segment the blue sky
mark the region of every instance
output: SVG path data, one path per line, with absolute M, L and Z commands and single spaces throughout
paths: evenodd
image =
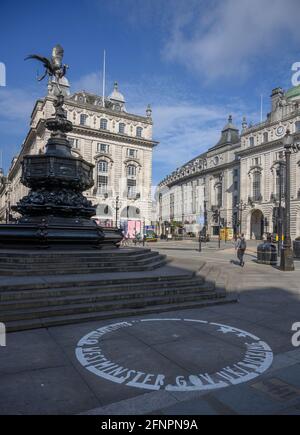
M 111 90 L 113 81 L 117 80 L 121 91 L 126 97 L 128 112 L 143 114 L 148 103 L 153 106 L 154 138 L 161 143 L 154 151 L 153 176 L 154 184 L 177 167 L 213 145 L 218 140 L 221 129 L 226 122 L 228 114 L 232 114 L 236 125 L 240 127 L 243 114 L 253 123 L 260 121 L 260 94 L 264 95 L 263 116 L 269 111 L 269 98 L 272 88 L 280 86 L 286 89 L 291 87 L 291 65 L 300 60 L 300 2 L 296 0 L 49 0 L 6 1 L 2 0 L 0 20 L 0 61 L 6 64 L 7 87 L 0 87 L 0 148 L 3 154 L 3 167 L 7 170 L 12 158 L 19 150 L 28 129 L 30 115 L 35 99 L 44 96 L 46 91 L 46 82 L 39 83 L 34 80 L 39 65 L 31 61 L 24 62 L 24 57 L 30 53 L 50 54 L 53 45 L 60 43 L 65 49 L 65 62 L 70 65 L 68 75 L 73 91 L 82 89 L 101 93 L 101 73 L 103 50 L 107 52 L 107 94 Z

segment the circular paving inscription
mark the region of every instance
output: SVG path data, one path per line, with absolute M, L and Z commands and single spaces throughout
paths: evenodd
M 184 391 L 211 390 L 241 383 L 246 382 L 255 378 L 264 372 L 271 366 L 273 359 L 273 354 L 269 345 L 258 337 L 248 332 L 228 325 L 212 322 L 192 319 L 168 318 L 155 318 L 114 323 L 97 329 L 87 334 L 77 343 L 76 356 L 78 360 L 87 370 L 104 379 L 120 384 L 150 390 Z

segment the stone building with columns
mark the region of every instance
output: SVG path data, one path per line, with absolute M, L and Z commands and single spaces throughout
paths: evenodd
M 233 233 L 243 231 L 248 239 L 260 239 L 267 233 L 278 233 L 280 219 L 279 208 L 279 200 L 282 196 L 281 207 L 283 217 L 284 212 L 285 165 L 283 139 L 288 129 L 296 142 L 300 142 L 300 85 L 285 92 L 280 88 L 275 88 L 271 95 L 271 109 L 264 122 L 254 125 L 248 125 L 244 117 L 240 131 L 233 125 L 231 116 L 222 131 L 219 142 L 197 157 L 174 171 L 159 183 L 157 191 L 157 219 L 159 232 L 165 234 L 169 232 L 175 233 L 179 230 L 184 233 L 190 232 L 197 234 L 205 223 L 206 229 L 211 237 L 218 236 L 220 227 L 215 217 L 215 210 L 220 211 L 221 225 L 231 229 Z M 291 235 L 293 239 L 300 236 L 300 152 L 291 155 Z
M 98 95 L 82 91 L 71 94 L 68 80 L 64 77 L 60 84 L 65 96 L 65 103 L 64 108 L 67 114 L 67 118 L 73 123 L 73 131 L 67 136 L 72 145 L 72 153 L 95 165 L 94 172 L 94 186 L 84 194 L 97 206 L 94 218 L 101 226 L 110 226 L 121 225 L 130 236 L 143 230 L 143 226 L 151 224 L 152 208 L 151 186 L 152 182 L 152 157 L 153 147 L 159 144 L 152 139 L 152 112 L 149 105 L 146 109 L 145 117 L 127 112 L 125 99 L 115 82 L 113 92 L 105 99 Z M 27 188 L 20 183 L 23 155 L 42 153 L 50 133 L 45 127 L 45 120 L 53 115 L 54 111 L 53 105 L 56 89 L 53 83 L 49 82 L 47 95 L 36 102 L 31 115 L 30 127 L 19 154 L 13 160 L 7 176 L 1 175 L 0 188 L 0 221 L 5 221 L 14 219 L 18 217 L 10 208 L 22 197 L 27 194 Z

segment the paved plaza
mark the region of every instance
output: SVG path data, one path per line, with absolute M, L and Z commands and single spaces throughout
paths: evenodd
M 192 270 L 201 262 L 216 264 L 227 272 L 236 284 L 235 288 L 238 292 L 238 302 L 214 306 L 156 314 L 107 320 L 9 333 L 7 337 L 7 347 L 0 347 L 0 414 L 159 414 L 163 415 L 200 414 L 300 414 L 300 348 L 292 345 L 292 325 L 300 320 L 300 262 L 296 262 L 296 270 L 292 272 L 282 272 L 272 266 L 260 265 L 255 262 L 256 243 L 248 243 L 245 268 L 237 267 L 234 246 L 229 242 L 218 250 L 215 241 L 203 246 L 202 252 L 197 252 L 198 244 L 192 241 L 159 241 L 153 248 L 166 255 L 184 269 Z

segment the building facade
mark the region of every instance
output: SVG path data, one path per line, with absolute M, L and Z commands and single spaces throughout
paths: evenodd
M 61 83 L 65 98 L 64 108 L 67 114 L 67 118 L 73 123 L 73 131 L 67 136 L 72 145 L 72 152 L 74 156 L 81 157 L 94 165 L 94 186 L 84 193 L 93 204 L 97 206 L 94 218 L 101 226 L 121 226 L 131 236 L 142 231 L 145 225 L 151 225 L 152 211 L 152 199 L 151 195 L 152 175 L 152 157 L 153 147 L 158 144 L 152 138 L 152 112 L 149 105 L 144 116 L 127 113 L 124 96 L 119 92 L 117 83 L 115 83 L 113 91 L 108 97 L 103 98 L 97 95 L 82 91 L 70 94 L 68 81 L 65 77 Z M 46 97 L 37 101 L 31 115 L 30 129 L 18 155 L 13 161 L 6 177 L 0 174 L 0 218 L 2 222 L 19 218 L 11 209 L 27 192 L 27 188 L 20 183 L 22 157 L 27 154 L 43 153 L 50 133 L 45 127 L 45 119 L 52 117 L 54 112 L 53 103 L 56 91 L 54 84 L 50 82 L 48 86 L 48 93 Z
M 204 226 L 211 237 L 218 237 L 220 228 L 227 227 L 230 233 L 244 232 L 248 239 L 261 239 L 267 233 L 278 233 L 280 220 L 279 203 L 281 198 L 282 217 L 284 212 L 285 172 L 285 165 L 283 139 L 288 129 L 296 141 L 300 141 L 300 85 L 285 92 L 280 88 L 273 89 L 271 97 L 271 110 L 264 122 L 254 125 L 248 125 L 244 117 L 241 132 L 234 126 L 231 116 L 222 131 L 219 142 L 191 161 L 177 169 L 160 182 L 156 193 L 157 201 L 157 217 L 159 232 L 163 234 L 182 232 L 197 234 Z M 300 154 L 293 153 L 291 159 L 291 238 L 300 237 Z M 220 217 L 217 219 L 216 210 Z

